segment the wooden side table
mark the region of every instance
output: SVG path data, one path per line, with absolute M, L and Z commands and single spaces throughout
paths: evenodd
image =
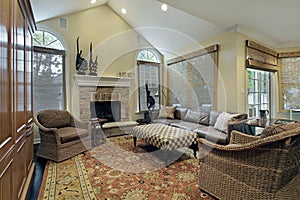
M 100 144 L 105 142 L 105 138 L 106 138 L 102 128 L 102 126 L 106 121 L 107 123 L 107 119 L 92 118 L 91 120 L 90 118 L 91 126 L 91 138 L 92 146 L 94 147 L 100 145 Z

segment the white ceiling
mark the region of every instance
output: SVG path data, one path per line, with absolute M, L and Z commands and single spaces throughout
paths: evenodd
M 188 45 L 192 46 L 195 45 L 195 41 L 201 41 L 211 37 L 229 29 L 242 32 L 256 39 L 260 40 L 273 47 L 289 47 L 300 46 L 300 0 L 231 0 L 149 0 L 97 0 L 96 4 L 89 4 L 90 0 L 31 0 L 32 5 L 35 18 L 37 22 L 51 18 L 105 4 L 109 6 L 117 13 L 131 26 L 139 32 L 145 39 L 162 52 L 175 51 Z M 160 8 L 162 2 L 167 3 L 169 7 L 167 12 L 163 12 Z M 128 10 L 126 16 L 120 12 L 123 6 Z

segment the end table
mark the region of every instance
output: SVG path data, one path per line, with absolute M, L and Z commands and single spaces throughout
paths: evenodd
M 91 120 L 90 118 L 91 126 L 91 138 L 92 146 L 94 147 L 100 145 L 100 143 L 104 143 L 106 138 L 104 134 L 102 129 L 102 125 L 106 122 L 107 122 L 107 119 L 96 118 L 92 118 Z

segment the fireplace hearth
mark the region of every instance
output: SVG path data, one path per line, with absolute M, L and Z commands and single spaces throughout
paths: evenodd
M 90 102 L 91 116 L 91 118 L 96 118 L 107 119 L 108 122 L 114 122 L 121 121 L 121 102 L 119 101 L 92 101 L 94 102 Z

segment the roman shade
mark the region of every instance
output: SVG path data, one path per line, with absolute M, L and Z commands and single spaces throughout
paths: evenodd
M 252 41 L 248 40 L 246 40 L 246 67 L 249 68 L 261 70 L 274 72 L 278 71 L 278 69 L 277 52 L 271 49 Z

